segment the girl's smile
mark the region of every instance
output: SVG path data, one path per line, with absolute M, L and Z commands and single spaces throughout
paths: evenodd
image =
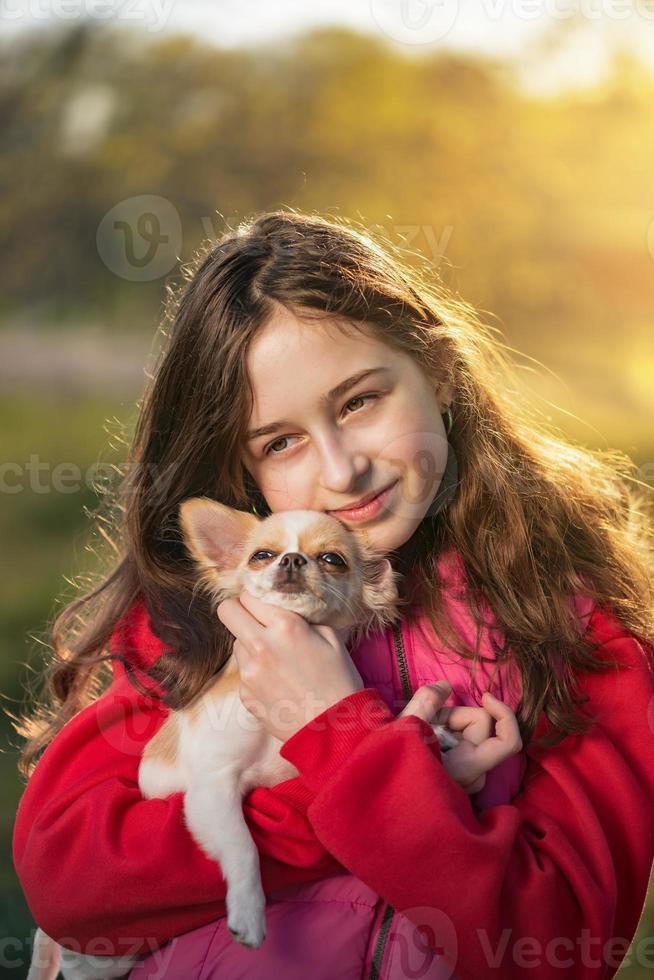
M 348 508 L 341 508 L 327 512 L 341 519 L 362 522 L 377 516 L 392 496 L 394 489 L 399 485 L 399 480 L 395 480 L 378 494 L 356 507 Z

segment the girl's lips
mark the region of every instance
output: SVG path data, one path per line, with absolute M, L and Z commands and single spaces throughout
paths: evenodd
M 356 508 L 327 511 L 331 514 L 352 520 L 365 520 L 377 514 L 381 509 L 399 480 L 397 480 L 387 487 L 371 500 L 364 504 Z

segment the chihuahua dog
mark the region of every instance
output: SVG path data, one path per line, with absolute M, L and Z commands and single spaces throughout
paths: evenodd
M 323 512 L 302 510 L 275 513 L 263 519 L 203 497 L 183 501 L 178 515 L 185 544 L 198 569 L 198 587 L 209 593 L 214 610 L 225 599 L 237 596 L 245 589 L 265 602 L 299 613 L 308 623 L 332 626 L 350 646 L 396 620 L 401 602 L 397 586 L 399 577 L 388 558 L 371 546 L 363 536 Z M 258 852 L 243 816 L 242 799 L 255 786 L 271 787 L 298 774 L 298 770 L 278 754 L 282 742 L 268 732 L 240 701 L 238 665 L 233 654 L 187 707 L 172 712 L 142 752 L 138 780 L 144 798 L 161 798 L 183 790 L 185 823 L 204 853 L 218 862 L 226 883 L 227 925 L 235 941 L 258 949 L 265 937 L 265 896 L 261 882 Z M 92 980 L 122 976 L 138 958 L 91 957 L 61 949 L 59 962 L 41 929 L 34 943 L 44 967 L 29 974 L 28 980 L 53 980 L 59 965 L 66 980 Z M 444 725 L 431 725 L 444 751 L 457 745 L 460 739 Z

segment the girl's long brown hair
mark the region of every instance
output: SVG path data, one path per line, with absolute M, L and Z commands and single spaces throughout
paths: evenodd
M 109 492 L 96 516 L 102 537 L 110 543 L 110 565 L 93 588 L 68 603 L 52 622 L 52 655 L 44 676 L 44 700 L 13 726 L 25 740 L 18 768 L 27 777 L 40 753 L 68 719 L 100 693 L 108 676 L 109 640 L 116 624 L 136 600 L 144 599 L 155 634 L 170 648 L 148 672 L 167 692 L 163 700 L 173 708 L 186 705 L 231 654 L 232 636 L 212 613 L 209 598 L 197 590 L 193 564 L 182 544 L 176 516 L 180 502 L 191 496 L 209 496 L 239 509 L 267 508 L 241 463 L 241 451 L 253 401 L 245 360 L 254 335 L 281 306 L 306 319 L 328 316 L 345 329 L 370 328 L 380 340 L 416 359 L 433 383 L 450 382 L 454 387 L 453 424 L 449 439 L 458 467 L 458 481 L 449 505 L 424 521 L 396 554 L 409 594 L 420 601 L 434 627 L 463 655 L 475 659 L 478 650 L 460 644 L 446 620 L 435 559 L 442 547 L 455 546 L 464 563 L 473 612 L 479 617 L 480 603 L 488 603 L 506 639 L 505 656 L 514 658 L 522 677 L 522 695 L 517 713 L 524 744 L 528 744 L 542 711 L 550 723 L 546 745 L 587 730 L 593 721 L 576 713 L 575 673 L 608 669 L 570 613 L 569 595 L 580 590 L 611 610 L 647 646 L 654 637 L 652 570 L 652 518 L 645 487 L 628 472 L 635 464 L 621 452 L 582 449 L 554 431 L 519 395 L 508 349 L 468 305 L 456 298 L 428 271 L 405 263 L 401 250 L 349 222 L 286 209 L 263 213 L 231 230 L 198 254 L 177 291 L 169 288 L 162 332 L 165 339 L 144 392 L 134 435 L 116 490 Z

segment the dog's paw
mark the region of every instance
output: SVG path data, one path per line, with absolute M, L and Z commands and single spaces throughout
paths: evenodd
M 229 930 L 235 941 L 255 950 L 260 947 L 266 935 L 265 908 L 265 896 L 262 891 L 260 896 L 250 896 L 245 900 L 237 900 L 230 902 L 228 896 L 227 903 L 228 907 L 227 924 Z

